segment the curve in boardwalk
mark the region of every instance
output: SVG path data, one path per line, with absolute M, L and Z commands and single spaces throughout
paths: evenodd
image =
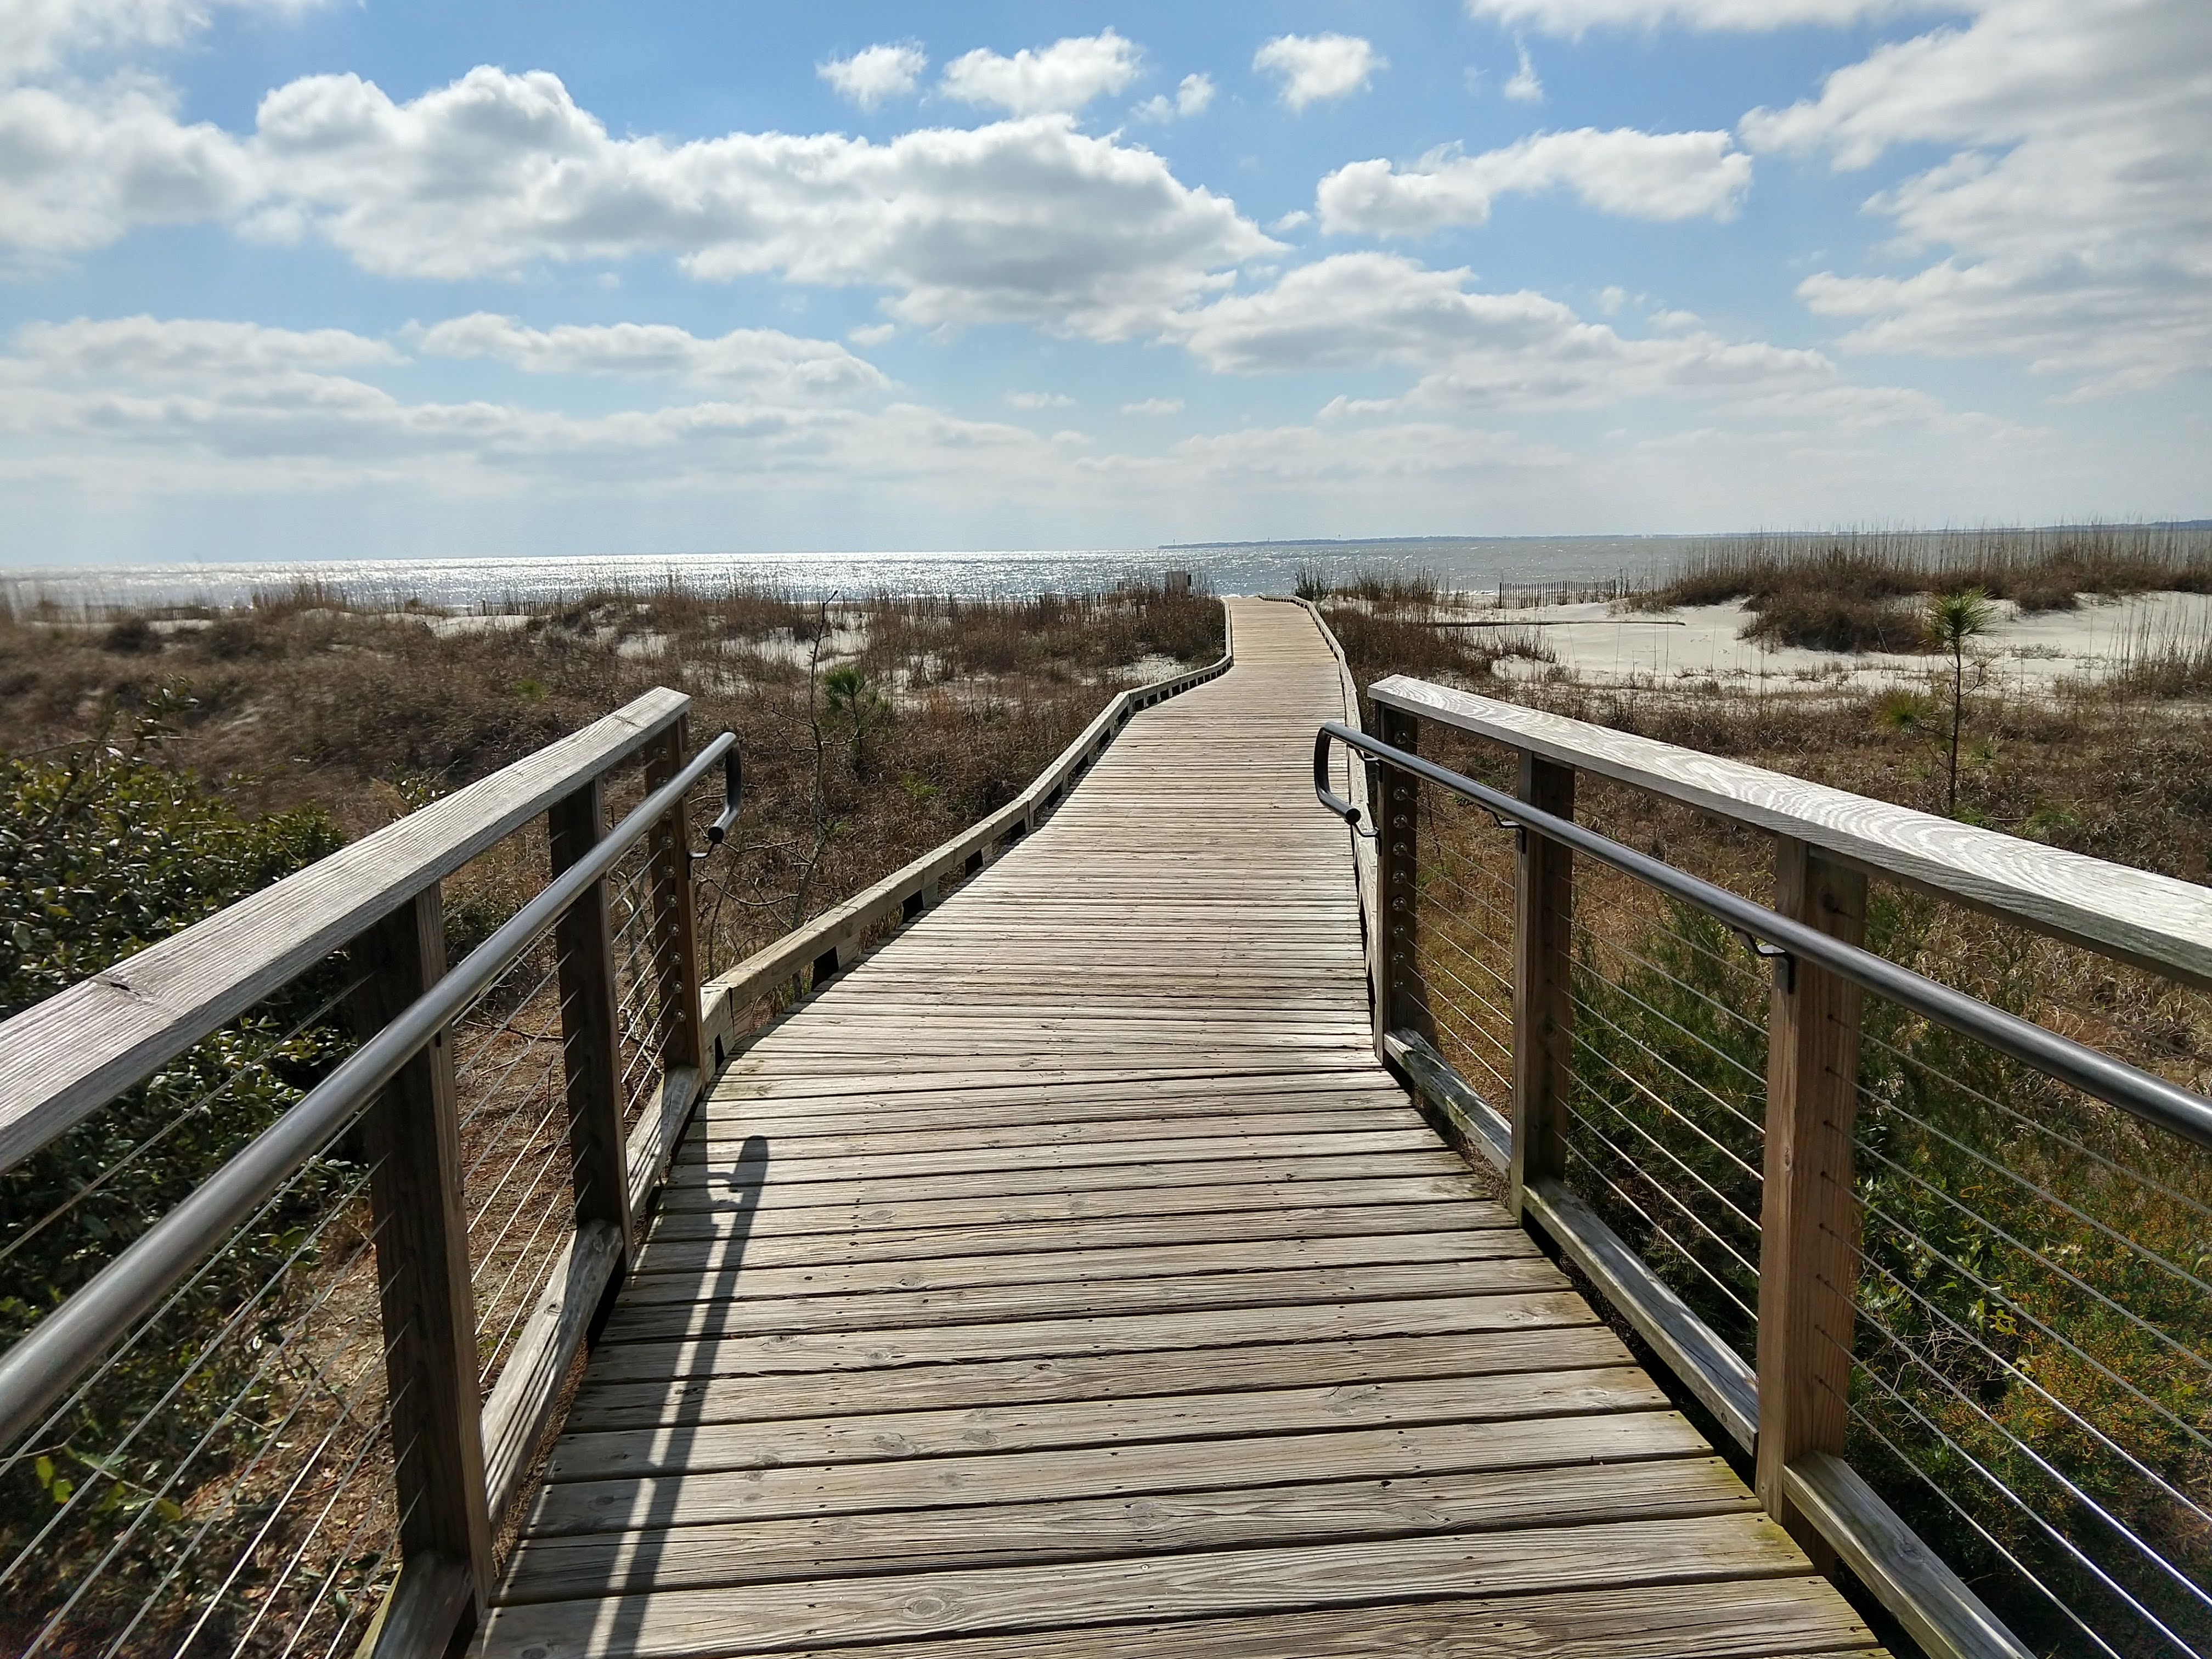
M 1006 1656 L 1785 1654 L 1870 1647 L 1869 1633 L 1413 1109 L 1370 1053 L 1362 953 L 1346 836 L 1310 793 L 1314 726 L 1343 714 L 1333 659 L 1303 609 L 1235 601 L 1233 672 L 1139 716 L 1053 819 L 951 900 L 817 995 L 730 1065 L 693 1125 L 640 1261 L 594 1352 L 479 1645 L 499 1659 L 836 1651 L 967 1659 Z

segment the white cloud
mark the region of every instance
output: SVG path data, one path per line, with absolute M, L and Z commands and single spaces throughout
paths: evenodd
M 803 366 L 839 349 L 788 338 L 765 356 L 799 364 L 797 374 L 754 374 L 759 340 L 695 340 L 680 331 L 622 328 L 527 331 L 499 318 L 470 317 L 415 334 L 422 346 L 498 356 L 545 372 L 640 372 L 738 381 L 729 398 L 584 416 L 489 400 L 413 402 L 350 371 L 406 365 L 392 343 L 335 330 L 300 332 L 229 322 L 141 318 L 27 326 L 0 360 L 0 479 L 76 477 L 108 495 L 166 491 L 268 494 L 400 481 L 434 495 L 685 483 L 725 488 L 735 478 L 772 489 L 801 481 L 966 478 L 1037 466 L 1050 452 L 1020 428 L 958 419 L 908 404 L 858 409 L 813 396 Z
M 1292 111 L 1301 111 L 1315 101 L 1340 99 L 1366 88 L 1375 73 L 1387 66 L 1387 62 L 1366 40 L 1333 33 L 1310 37 L 1285 34 L 1267 41 L 1254 56 L 1253 69 L 1278 76 L 1280 100 Z
M 1024 410 L 1033 410 L 1073 406 L 1075 399 L 1063 393 L 1042 392 L 1008 392 L 1003 399 L 1011 406 Z
M 74 54 L 139 46 L 167 46 L 208 24 L 213 6 L 226 3 L 239 9 L 290 13 L 307 9 L 319 0 L 8 0 L 0 6 L 0 86 L 52 70 Z
M 1010 58 L 983 49 L 973 50 L 947 64 L 939 88 L 946 95 L 969 104 L 1000 107 L 1017 116 L 1079 110 L 1097 97 L 1122 91 L 1136 76 L 1141 64 L 1138 47 L 1108 27 L 1097 36 L 1066 38 L 1042 50 L 1022 49 Z
M 134 224 L 184 223 L 230 216 L 252 199 L 258 186 L 247 148 L 213 125 L 180 125 L 169 99 L 156 87 L 124 82 L 68 96 L 46 88 L 25 87 L 0 90 L 0 245 L 42 252 L 73 252 L 108 244 Z
M 672 325 L 625 323 L 606 325 L 562 325 L 548 330 L 530 329 L 514 318 L 478 312 L 418 331 L 414 342 L 427 355 L 458 358 L 491 358 L 534 374 L 591 374 L 677 379 L 690 386 L 807 401 L 883 390 L 890 384 L 882 372 L 834 342 L 802 338 L 770 330 L 741 329 L 706 339 Z
M 1658 339 L 1629 339 L 1606 325 L 1586 322 L 1562 302 L 1534 292 L 1489 294 L 1468 290 L 1467 270 L 1432 270 L 1401 256 L 1364 252 L 1334 256 L 1291 271 L 1269 290 L 1220 298 L 1185 320 L 1179 337 L 1209 368 L 1233 374 L 1370 368 L 1386 362 L 1419 369 L 1423 378 L 1406 398 L 1377 407 L 1476 409 L 1589 407 L 1650 396 L 1706 396 L 1736 400 L 1827 392 L 1841 386 L 1832 363 L 1820 352 L 1728 341 L 1705 331 Z
M 351 75 L 292 82 L 263 100 L 256 150 L 268 204 L 250 224 L 266 235 L 322 237 L 376 274 L 454 278 L 512 270 L 539 259 L 610 258 L 663 251 L 704 280 L 770 271 L 802 283 L 889 287 L 896 316 L 921 325 L 1018 319 L 1109 338 L 1146 331 L 1217 284 L 1218 273 L 1274 246 L 1224 198 L 1182 185 L 1152 152 L 1076 132 L 1068 117 L 1043 115 L 971 130 L 916 130 L 880 144 L 839 135 L 740 134 L 687 143 L 611 137 L 552 75 L 483 69 L 404 105 Z
M 897 331 L 896 324 L 885 322 L 874 324 L 857 325 L 847 331 L 847 337 L 857 344 L 868 347 L 883 344 L 895 337 Z
M 927 64 L 927 58 L 916 44 L 875 44 L 844 59 L 833 59 L 817 65 L 817 75 L 842 95 L 864 110 L 872 110 L 890 99 L 911 94 Z
M 250 139 L 179 120 L 163 100 L 137 86 L 71 97 L 39 88 L 0 92 L 0 246 L 61 252 L 100 246 L 139 223 L 234 220 L 247 234 L 274 241 L 326 240 L 375 275 L 453 279 L 513 271 L 538 261 L 603 260 L 661 252 L 705 281 L 766 272 L 809 284 L 882 286 L 896 318 L 925 325 L 1012 319 L 1104 338 L 1138 335 L 1221 285 L 1237 264 L 1279 248 L 1224 198 L 1179 182 L 1164 160 L 1146 149 L 1079 132 L 1066 115 L 910 131 L 882 144 L 841 135 L 737 134 L 693 142 L 612 137 L 553 75 L 483 69 L 404 104 L 354 75 L 308 76 L 267 94 Z
M 1447 225 L 1481 225 L 1498 195 L 1566 187 L 1596 211 L 1661 222 L 1703 217 L 1725 221 L 1734 218 L 1751 180 L 1752 163 L 1725 131 L 1650 134 L 1627 128 L 1607 131 L 1588 129 L 1532 136 L 1504 149 L 1466 157 L 1449 148 L 1431 152 L 1403 173 L 1381 159 L 1349 164 L 1322 179 L 1316 198 L 1323 228 L 1334 234 L 1418 234 Z
M 1294 210 L 1284 214 L 1267 227 L 1271 233 L 1280 234 L 1296 230 L 1313 222 L 1314 215 L 1304 210 Z
M 1121 404 L 1121 413 L 1149 416 L 1168 416 L 1183 412 L 1184 405 L 1182 399 L 1170 398 L 1153 398 Z
M 134 381 L 270 376 L 302 371 L 317 373 L 401 362 L 404 358 L 390 343 L 336 329 L 295 331 L 227 320 L 157 319 L 143 314 L 125 319 L 28 324 L 16 333 L 9 364 L 18 370 L 33 364 L 42 375 L 72 380 L 126 378 Z
M 1959 10 L 1971 4 L 1972 0 L 1466 0 L 1468 13 L 1475 19 L 1536 27 L 1554 33 L 1574 35 L 1596 27 L 1653 27 L 1670 23 L 1715 30 L 1769 30 L 1809 24 L 1838 25 L 1912 10 Z
M 1753 111 L 1741 130 L 1753 148 L 1827 153 L 1839 169 L 1863 167 L 1898 148 L 1953 146 L 1949 159 L 1872 197 L 1867 207 L 1895 224 L 1904 249 L 1949 249 L 1948 255 L 1909 275 L 1815 273 L 1799 291 L 1818 313 L 1860 319 L 1844 343 L 1864 350 L 1944 356 L 2012 356 L 2037 370 L 2073 375 L 2088 390 L 2120 390 L 2212 367 L 2212 198 L 2203 159 L 2212 153 L 2212 9 L 2199 0 L 2123 0 L 2088 6 L 2069 0 L 1982 0 L 1972 23 L 1884 46 L 1828 77 L 1819 96 L 1780 111 Z
M 1156 95 L 1136 106 L 1132 112 L 1135 118 L 1153 122 L 1199 116 L 1209 107 L 1218 90 L 1210 76 L 1200 72 L 1183 76 L 1172 100 L 1164 94 Z
M 1601 290 L 1598 296 L 1599 311 L 1608 316 L 1618 314 L 1623 307 L 1627 297 L 1625 289 L 1618 285 L 1609 285 Z
M 1525 45 L 1516 41 L 1517 66 L 1515 73 L 1500 89 L 1507 100 L 1528 103 L 1541 103 L 1545 98 L 1544 88 Z

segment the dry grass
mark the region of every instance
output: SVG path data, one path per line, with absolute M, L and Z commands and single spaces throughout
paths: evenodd
M 823 605 L 759 588 L 605 590 L 506 617 L 445 617 L 422 609 L 356 610 L 330 590 L 294 587 L 222 612 L 79 619 L 0 617 L 0 741 L 25 754 L 84 738 L 110 706 L 139 707 L 163 687 L 184 687 L 194 702 L 167 753 L 252 811 L 320 804 L 350 836 L 488 774 L 659 684 L 690 693 L 694 738 L 733 728 L 744 750 L 748 807 L 733 849 L 702 866 L 702 879 L 726 890 L 716 933 L 704 943 L 716 970 L 859 889 L 1009 800 L 1120 689 L 1218 655 L 1222 612 L 1212 598 L 1133 585 L 1112 592 L 1005 601 L 874 598 Z M 450 884 L 453 945 L 479 939 L 541 881 L 543 848 L 520 836 Z M 818 635 L 821 671 L 857 670 L 854 695 L 841 708 L 808 678 Z M 813 863 L 815 721 L 823 726 L 824 845 Z
M 2160 591 L 2212 592 L 2212 533 L 2136 526 L 2094 527 L 1933 536 L 1902 532 L 1848 532 L 1818 536 L 1754 535 L 1721 538 L 1693 549 L 1674 575 L 1633 597 L 1638 608 L 1655 610 L 1741 601 L 1755 614 L 1743 636 L 1782 645 L 1839 651 L 1905 652 L 1920 648 L 1917 601 L 1930 593 L 1975 588 L 2030 612 L 2073 609 L 2084 594 L 2109 597 Z

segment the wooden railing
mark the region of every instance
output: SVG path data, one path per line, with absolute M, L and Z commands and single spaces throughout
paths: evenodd
M 1119 695 L 1025 791 L 992 816 L 703 987 L 698 969 L 689 800 L 722 781 L 730 733 L 687 756 L 687 696 L 659 690 L 483 781 L 444 798 L 0 1024 L 0 1171 L 44 1207 L 0 1206 L 0 1264 L 29 1240 L 77 1227 L 94 1267 L 0 1358 L 0 1642 L 34 1652 L 115 1651 L 138 1638 L 249 1648 L 258 1632 L 365 1656 L 438 1654 L 483 1610 L 507 1525 L 574 1364 L 608 1305 L 704 1084 L 791 989 L 821 984 L 1040 823 L 1139 710 L 1227 671 L 1218 663 Z M 349 1016 L 356 1048 L 324 1076 L 281 1092 L 233 1149 L 197 1152 L 196 1188 L 131 1238 L 84 1231 L 89 1199 L 179 1161 L 190 1125 L 232 1124 L 246 1033 L 276 1055 Z M 445 884 L 474 859 L 523 854 L 546 872 L 535 896 L 459 963 L 446 962 Z M 153 1121 L 134 1091 L 204 1073 L 207 1089 Z M 611 829 L 609 801 L 641 799 Z
M 337 1644 L 371 1607 L 377 1653 L 440 1652 L 492 1583 L 495 1537 L 603 1295 L 623 1268 L 649 1187 L 629 1176 L 647 1122 L 680 1117 L 703 1083 L 685 799 L 732 744 L 728 733 L 687 757 L 687 697 L 664 689 L 160 942 L 0 1025 L 0 1168 L 15 1170 L 52 1148 L 76 1187 L 43 1214 L 7 1214 L 9 1244 L 72 1223 L 86 1193 L 172 1168 L 178 1124 L 224 1115 L 240 1079 L 223 1057 L 222 1032 L 257 1030 L 258 1010 L 311 977 L 342 981 L 311 1020 L 349 1018 L 358 1047 L 228 1158 L 199 1170 L 196 1190 L 111 1256 L 0 1358 L 0 1440 L 13 1481 L 6 1568 L 29 1651 L 101 1650 L 116 1628 L 159 1639 L 195 1610 L 195 1631 L 273 1628 Z M 518 836 L 542 836 L 547 877 L 533 899 L 462 962 L 446 962 L 443 885 L 466 865 Z M 101 1138 L 110 1103 L 213 1042 L 207 1091 L 121 1148 Z M 42 1527 L 19 1513 L 29 1463 L 56 1504 Z M 318 1535 L 329 1515 L 359 1511 L 348 1548 Z M 615 788 L 645 799 L 611 831 L 606 799 Z M 179 1407 L 193 1431 L 173 1459 L 159 1455 Z M 237 1379 L 239 1392 L 216 1409 L 193 1393 Z M 533 992 L 517 997 L 518 969 L 544 966 Z M 215 1588 L 196 1611 L 185 1587 L 197 1577 Z M 551 1057 L 514 1078 L 541 1038 Z M 319 1519 L 296 1497 L 328 1493 Z M 388 1464 L 388 1490 L 361 1471 Z M 158 1386 L 127 1386 L 142 1365 Z
M 1972 1556 L 1983 1589 L 2034 1619 L 2044 1651 L 2201 1653 L 2212 1632 L 2211 1449 L 2212 1267 L 2212 1116 L 2203 1048 L 2175 1044 L 2134 1066 L 1853 949 L 1866 943 L 1870 884 L 1892 884 L 2143 969 L 2181 997 L 2212 982 L 2212 890 L 1560 716 L 1397 676 L 1371 685 L 1370 780 L 1381 869 L 1380 925 L 1370 930 L 1377 1047 L 1461 1145 L 1498 1170 L 1510 1209 L 1574 1263 L 1749 1458 L 1759 1499 L 1820 1560 L 1845 1565 L 1930 1654 L 2025 1658 L 2029 1650 L 1897 1508 L 1930 1516 Z M 1575 825 L 1578 780 L 1593 777 L 1773 838 L 1770 908 L 1754 905 Z M 1763 1022 L 1744 978 L 1771 968 Z M 1494 786 L 1466 775 L 1504 763 Z

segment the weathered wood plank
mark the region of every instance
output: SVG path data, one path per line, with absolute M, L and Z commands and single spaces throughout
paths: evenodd
M 1686 1459 L 1297 1485 L 1264 1488 L 927 1510 L 907 1510 L 538 1540 L 518 1557 L 495 1599 L 509 1603 L 887 1571 L 915 1571 L 1175 1553 L 1202 1549 L 1569 1524 L 1598 1513 L 1617 1521 L 1751 1511 L 1756 1502 L 1718 1458 Z
M 1028 1222 L 1170 1217 L 1346 1205 L 1419 1204 L 1483 1199 L 1483 1188 L 1470 1174 L 1351 1179 L 1325 1177 L 1285 1182 L 1257 1179 L 1232 1183 L 1171 1188 L 1005 1194 L 961 1200 L 843 1199 L 826 1204 L 762 1209 L 749 1193 L 719 1207 L 662 1215 L 653 1231 L 655 1240 L 744 1236 L 757 1237 L 921 1229 L 938 1231 L 980 1224 L 1015 1224 Z
M 1619 1367 L 1599 1370 L 1561 1370 L 1475 1378 L 1437 1378 L 1243 1392 L 862 1414 L 754 1425 L 732 1424 L 568 1434 L 549 1462 L 548 1480 L 567 1480 L 711 1473 L 802 1463 L 821 1464 L 971 1455 L 978 1452 L 1091 1447 L 1293 1432 L 1314 1429 L 1466 1422 L 1666 1408 L 1666 1397 L 1638 1370 Z
M 1492 1228 L 1449 1233 L 1389 1233 L 1338 1238 L 1294 1237 L 1253 1241 L 1048 1249 L 994 1255 L 948 1255 L 871 1262 L 769 1267 L 750 1257 L 680 1271 L 657 1265 L 633 1277 L 623 1296 L 628 1305 L 712 1301 L 734 1296 L 771 1301 L 798 1296 L 837 1296 L 1006 1285 L 1036 1286 L 1262 1272 L 1320 1271 L 1347 1267 L 1533 1259 L 1539 1252 L 1517 1230 Z
M 1289 1304 L 1256 1309 L 1205 1309 L 1087 1319 L 1048 1319 L 987 1326 L 932 1327 L 614 1344 L 594 1358 L 595 1374 L 607 1382 L 681 1376 L 820 1372 L 933 1363 L 982 1354 L 1036 1358 L 1272 1340 L 1294 1331 L 1318 1338 L 1504 1330 L 1587 1323 L 1593 1316 L 1572 1292 L 1534 1294 L 1468 1295 L 1395 1301 Z
M 1837 1596 L 1810 1592 L 1802 1580 L 1781 1579 L 1518 1595 L 1496 1600 L 1437 1600 L 1327 1612 L 1208 1618 L 1082 1630 L 836 1648 L 844 1659 L 1548 1659 L 1565 1654 L 1582 1659 L 1761 1659 L 1850 1651 L 1881 1657 L 1871 1633 Z M 788 1659 L 830 1659 L 831 1650 L 810 1648 Z
M 1234 1489 L 1292 1481 L 1547 1467 L 1568 1462 L 1703 1455 L 1710 1450 L 1676 1413 L 1623 1413 L 1516 1421 L 1317 1431 L 1221 1442 L 1173 1442 L 847 1465 L 797 1466 L 663 1479 L 578 1480 L 542 1487 L 525 1526 L 530 1534 L 611 1532 L 732 1520 L 1193 1490 Z
M 1299 1386 L 1360 1385 L 1428 1377 L 1471 1377 L 1551 1370 L 1610 1368 L 1630 1363 L 1626 1349 L 1608 1328 L 1593 1323 L 1498 1332 L 1307 1340 L 1015 1360 L 965 1359 L 920 1367 L 842 1373 L 831 1389 L 810 1374 L 606 1384 L 587 1377 L 571 1407 L 568 1426 L 575 1433 L 716 1422 L 764 1423 L 781 1418 L 811 1418 L 829 1409 L 845 1413 L 1003 1407 L 1028 1402 L 1133 1400 L 1152 1395 Z
M 1285 1243 L 1296 1244 L 1434 1233 L 1498 1240 L 1497 1253 L 1518 1254 L 1526 1237 L 1487 1212 L 1456 1204 L 1418 1203 L 1337 1207 L 1274 1207 L 1169 1216 L 1111 1216 L 1003 1223 L 979 1220 L 964 1226 L 786 1234 L 769 1231 L 726 1232 L 702 1237 L 659 1236 L 637 1258 L 641 1275 L 695 1273 L 740 1264 L 763 1269 L 872 1265 L 903 1267 L 945 1257 L 961 1258 L 1151 1247 L 1173 1249 Z
M 707 1297 L 678 1304 L 622 1302 L 601 1334 L 605 1343 L 659 1342 L 708 1334 L 732 1338 L 963 1324 L 995 1324 L 1019 1319 L 1085 1319 L 1139 1312 L 1162 1313 L 1395 1300 L 1409 1297 L 1538 1292 L 1564 1288 L 1568 1281 L 1540 1255 L 1511 1260 L 1191 1274 L 1133 1279 L 1003 1285 L 755 1299 L 742 1294 Z
M 644 1658 L 770 1651 L 803 1643 L 882 1641 L 1048 1627 L 1079 1628 L 1144 1620 L 1393 1601 L 1411 1595 L 1477 1596 L 1802 1574 L 1804 1565 L 1779 1528 L 1762 1516 L 1734 1515 L 1657 1521 L 1133 1559 L 756 1585 L 747 1592 L 741 1626 L 718 1591 L 672 1590 L 605 1605 L 553 1602 L 495 1609 L 482 1649 L 489 1659 L 543 1649 L 542 1659 L 617 1652 Z

